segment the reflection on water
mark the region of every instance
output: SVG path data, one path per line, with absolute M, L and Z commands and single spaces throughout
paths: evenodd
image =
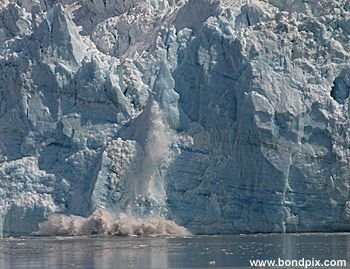
M 249 259 L 316 259 L 323 260 L 328 259 L 349 260 L 350 253 L 348 246 L 350 242 L 350 234 L 304 234 L 300 235 L 292 234 L 283 235 L 278 234 L 270 235 L 247 235 L 225 236 L 198 236 L 182 238 L 168 238 L 164 237 L 150 238 L 121 237 L 109 238 L 44 238 L 4 239 L 0 240 L 0 268 L 97 268 L 101 269 L 108 268 L 212 268 L 250 268 Z

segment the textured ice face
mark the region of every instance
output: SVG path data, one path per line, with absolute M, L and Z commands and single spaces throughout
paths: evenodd
M 42 228 L 53 229 L 55 221 L 65 220 L 62 230 L 77 222 L 85 223 L 96 209 L 104 208 L 116 214 L 127 214 L 131 221 L 142 226 L 150 217 L 162 220 L 168 217 L 196 233 L 216 233 L 306 231 L 332 231 L 348 229 L 350 158 L 349 94 L 350 8 L 348 1 L 247 1 L 172 1 L 168 0 L 148 1 L 48 1 L 1 1 L 0 17 L 0 201 L 3 233 L 7 235 L 28 234 L 39 229 L 37 224 L 57 212 Z M 62 215 L 76 215 L 88 218 L 66 217 Z M 138 222 L 139 217 L 147 220 Z

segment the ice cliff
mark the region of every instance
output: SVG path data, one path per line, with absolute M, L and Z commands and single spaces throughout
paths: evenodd
M 30 234 L 42 227 L 41 234 L 48 234 L 55 222 L 69 221 L 59 230 L 63 233 L 79 223 L 80 231 L 94 219 L 94 212 L 109 212 L 109 216 L 135 217 L 131 223 L 153 230 L 154 218 L 163 218 L 166 227 L 176 225 L 171 220 L 195 233 L 287 232 L 294 231 L 337 231 L 350 229 L 350 2 L 346 0 L 247 0 L 78 0 L 0 0 L 0 227 L 4 235 Z M 117 227 L 131 228 L 121 223 Z

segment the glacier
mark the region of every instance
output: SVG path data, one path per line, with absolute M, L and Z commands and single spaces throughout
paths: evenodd
M 105 234 L 186 234 L 190 232 L 198 234 L 273 232 L 348 231 L 350 226 L 350 3 L 346 0 L 247 0 L 57 0 L 0 0 L 0 232 L 3 236 L 65 234 L 86 234 L 85 230 Z

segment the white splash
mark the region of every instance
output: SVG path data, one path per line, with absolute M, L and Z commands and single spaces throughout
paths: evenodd
M 39 224 L 39 230 L 33 234 L 35 235 L 46 236 L 67 236 L 100 235 L 121 236 L 142 235 L 146 236 L 167 235 L 185 236 L 191 234 L 188 230 L 178 225 L 173 221 L 167 220 L 161 217 L 150 217 L 142 219 L 123 214 L 116 216 L 104 210 L 99 210 L 87 218 L 72 215 L 70 216 L 58 214 L 52 215 L 48 218 L 48 220 Z

